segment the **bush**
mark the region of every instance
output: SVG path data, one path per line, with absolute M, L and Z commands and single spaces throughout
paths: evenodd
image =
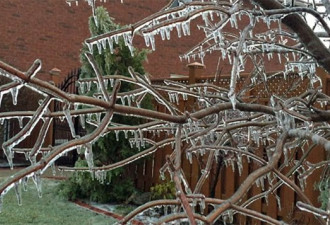
M 107 173 L 107 179 L 102 183 L 95 179 L 91 179 L 91 174 L 87 173 L 75 172 L 69 179 L 65 181 L 59 186 L 58 191 L 60 195 L 70 200 L 83 199 L 88 199 L 88 200 L 102 203 L 113 202 L 120 203 L 125 201 L 135 190 L 133 183 L 130 179 L 126 177 L 123 180 L 121 168 Z M 82 166 L 87 166 L 87 162 L 84 160 L 79 160 L 75 163 L 77 167 Z
M 162 199 L 175 199 L 176 195 L 176 191 L 174 182 L 167 180 L 165 182 L 158 184 L 154 185 L 156 186 L 151 187 L 151 197 L 153 200 Z

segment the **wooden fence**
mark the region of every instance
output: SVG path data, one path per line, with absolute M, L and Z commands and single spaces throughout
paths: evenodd
M 264 198 L 255 201 L 250 208 L 279 219 L 284 219 L 298 225 L 309 225 L 316 224 L 313 217 L 307 214 L 300 213 L 295 206 L 295 202 L 300 198 L 289 188 L 284 186 L 276 190 L 279 200 L 272 195 L 269 196 L 267 204 Z M 234 172 L 231 166 L 227 167 L 223 164 L 214 165 L 207 181 L 202 188 L 202 193 L 206 196 L 210 196 L 222 199 L 230 197 L 250 173 L 260 166 L 256 163 L 248 162 L 243 158 L 243 173 L 239 175 L 237 169 Z M 172 153 L 172 147 L 168 146 L 158 150 L 152 155 L 129 166 L 130 175 L 132 176 L 137 188 L 143 191 L 149 191 L 151 186 L 161 182 L 159 178 L 159 170 L 165 163 L 165 156 Z M 287 97 L 294 96 L 304 91 L 308 82 L 307 80 L 301 80 L 297 75 L 289 76 L 284 83 L 282 75 L 274 76 L 268 80 L 269 85 L 267 89 L 261 84 L 255 86 L 253 90 L 246 94 L 245 97 L 258 102 L 266 104 L 271 94 L 284 95 Z M 215 84 L 221 87 L 228 87 L 230 82 L 230 76 L 220 76 L 215 79 L 213 77 L 201 76 L 203 66 L 196 64 L 189 65 L 189 76 L 177 78 L 170 78 L 171 80 L 187 84 L 206 82 Z M 185 157 L 182 157 L 182 164 L 186 177 L 192 188 L 194 188 L 201 174 L 199 162 L 205 162 L 205 159 L 198 159 L 194 156 L 192 165 Z M 314 189 L 314 185 L 319 179 L 321 171 L 317 171 L 307 179 L 307 186 L 305 192 L 314 205 L 319 206 L 317 199 L 319 192 Z M 61 132 L 61 121 L 55 121 L 54 128 L 54 133 L 47 135 L 51 138 L 46 143 L 54 143 L 56 138 L 63 138 L 57 135 L 70 132 L 68 127 L 64 128 L 67 132 Z M 322 148 L 318 148 L 311 153 L 308 159 L 312 162 L 322 161 L 326 158 L 325 152 Z M 240 216 L 236 218 L 238 224 L 250 224 L 263 225 L 263 222 L 250 218 Z M 319 69 L 319 73 L 323 74 L 322 78 L 324 86 L 322 90 L 330 96 L 330 80 L 327 75 L 323 70 Z M 194 105 L 189 98 L 187 102 L 180 98 L 179 108 L 191 111 Z M 255 196 L 261 193 L 261 187 L 253 186 L 246 195 L 245 199 Z M 248 75 L 243 75 L 238 82 L 238 90 L 249 84 Z M 74 82 L 69 81 L 62 84 L 72 93 L 76 93 Z M 32 147 L 34 142 L 33 138 L 26 141 L 29 143 L 22 143 L 22 147 Z M 14 124 L 10 124 L 12 133 L 19 128 L 17 120 Z M 166 112 L 164 106 L 156 105 L 156 109 L 160 112 Z M 164 83 L 162 79 L 154 79 L 152 84 L 157 84 Z M 159 136 L 154 137 L 155 141 L 164 139 L 164 133 Z M 263 157 L 264 151 L 261 147 L 256 154 Z M 75 74 L 71 74 L 73 80 L 76 80 Z M 281 207 L 278 206 L 280 201 Z M 290 89 L 289 87 L 295 87 Z M 297 179 L 296 177 L 291 179 Z
M 276 190 L 276 194 L 279 198 L 269 195 L 268 202 L 263 198 L 256 200 L 248 207 L 277 219 L 283 219 L 297 225 L 308 225 L 317 224 L 314 217 L 309 214 L 302 213 L 296 208 L 295 203 L 299 198 L 292 189 L 284 185 Z M 227 167 L 221 163 L 214 165 L 210 174 L 202 189 L 202 193 L 206 196 L 226 199 L 230 197 L 251 172 L 257 169 L 260 166 L 254 162 L 248 162 L 244 157 L 243 162 L 243 169 L 241 175 L 230 166 Z M 297 75 L 288 76 L 285 82 L 283 82 L 283 75 L 275 75 L 268 80 L 268 88 L 266 89 L 263 84 L 256 85 L 253 90 L 247 93 L 245 97 L 252 101 L 266 104 L 271 94 L 276 94 L 279 96 L 285 95 L 287 97 L 295 96 L 305 91 L 309 81 L 306 79 L 302 79 Z M 142 160 L 138 163 L 130 166 L 130 170 L 134 172 L 134 178 L 136 187 L 144 191 L 149 191 L 151 186 L 161 182 L 159 178 L 159 171 L 165 162 L 165 156 L 171 154 L 173 150 L 169 145 L 157 151 L 150 157 Z M 230 80 L 230 76 L 221 76 L 214 81 L 214 76 L 210 77 L 199 77 L 202 69 L 199 65 L 194 64 L 190 66 L 190 76 L 178 78 L 172 78 L 171 80 L 187 84 L 202 82 L 207 82 L 228 88 Z M 183 155 L 182 164 L 186 177 L 192 188 L 194 188 L 201 174 L 200 162 L 206 162 L 206 159 L 198 159 L 194 156 L 192 165 Z M 313 187 L 319 180 L 321 171 L 319 170 L 307 179 L 307 185 L 304 192 L 316 207 L 320 205 L 317 199 L 320 193 Z M 314 162 L 322 161 L 326 158 L 326 154 L 323 148 L 318 148 L 313 150 L 307 160 Z M 250 217 L 238 216 L 236 219 L 236 224 L 264 225 L 265 223 Z M 323 91 L 329 95 L 330 93 L 330 80 L 322 69 L 317 72 L 323 73 Z M 263 188 L 254 185 L 243 199 L 248 199 L 261 193 Z M 179 108 L 190 110 L 192 105 L 191 102 L 180 99 Z M 247 75 L 242 75 L 238 83 L 239 88 L 249 85 Z M 262 156 L 266 153 L 262 147 L 258 150 L 257 155 Z M 157 110 L 161 112 L 165 112 L 165 108 L 157 104 Z M 159 84 L 164 81 L 159 79 L 153 80 L 153 84 Z M 164 139 L 164 136 L 154 138 L 155 141 Z M 283 173 L 287 173 L 289 169 L 284 169 Z M 264 188 L 268 187 L 267 181 Z M 301 151 L 297 151 L 298 157 Z M 296 176 L 291 179 L 297 180 Z

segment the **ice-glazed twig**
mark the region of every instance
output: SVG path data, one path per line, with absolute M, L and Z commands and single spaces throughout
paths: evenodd
M 321 209 L 314 207 L 308 204 L 304 203 L 300 201 L 299 200 L 296 204 L 297 206 L 300 210 L 308 212 L 314 214 L 315 216 L 322 217 L 324 219 L 330 220 L 330 213 L 329 211 L 325 211 Z
M 6 180 L 0 184 L 0 193 L 7 193 L 8 189 L 12 188 L 12 184 L 20 180 L 25 177 L 29 177 L 32 176 L 40 170 L 43 172 L 51 164 L 64 153 L 72 150 L 84 144 L 89 143 L 96 140 L 104 131 L 108 126 L 111 121 L 113 114 L 113 105 L 115 104 L 116 94 L 119 91 L 120 83 L 117 82 L 115 86 L 111 97 L 110 106 L 107 110 L 99 126 L 94 131 L 87 135 L 81 138 L 73 140 L 58 146 L 54 147 L 52 151 L 48 155 L 44 157 L 39 161 L 32 165 L 20 171 L 14 176 Z
M 47 111 L 48 106 L 52 100 L 50 96 L 44 99 L 44 100 L 28 123 L 26 124 L 24 128 L 13 137 L 7 141 L 3 143 L 2 147 L 6 155 L 11 168 L 13 168 L 12 159 L 13 157 L 12 148 L 17 145 L 27 137 L 29 136 L 33 129 L 36 125 L 41 119 Z
M 282 155 L 283 147 L 286 140 L 288 136 L 285 132 L 277 139 L 277 143 L 276 148 L 273 155 L 272 161 L 268 162 L 268 164 L 267 165 L 260 168 L 249 174 L 248 176 L 233 195 L 224 203 L 221 205 L 207 216 L 207 220 L 210 224 L 211 223 L 222 213 L 229 208 L 230 208 L 231 204 L 234 204 L 239 201 L 250 188 L 252 183 L 261 176 L 266 174 L 269 172 L 276 166 Z
M 34 145 L 29 154 L 29 156 L 30 158 L 34 158 L 39 152 L 41 149 L 43 145 L 47 134 L 50 126 L 53 120 L 52 118 L 46 118 L 48 117 L 44 118 L 44 122 L 41 128 L 37 139 Z M 30 159 L 30 161 L 35 161 Z
M 190 205 L 186 195 L 183 190 L 181 184 L 181 180 L 179 176 L 179 171 L 176 170 L 175 167 L 169 157 L 166 158 L 167 163 L 169 166 L 170 170 L 170 174 L 172 174 L 172 178 L 175 184 L 175 187 L 177 192 L 177 196 L 180 200 L 185 212 L 185 217 L 183 218 L 187 218 L 189 222 L 189 224 L 196 225 L 196 219 L 194 219 L 199 217 L 199 215 L 194 215 L 192 208 Z M 159 221 L 160 224 L 162 224 L 162 221 Z
M 296 129 L 291 129 L 293 130 L 289 130 L 288 135 L 292 137 L 297 137 L 305 139 L 309 139 L 314 143 L 323 146 L 326 151 L 330 151 L 330 141 L 321 136 L 310 132 L 306 130 Z
M 133 68 L 129 67 L 128 69 L 130 74 L 132 77 L 136 82 L 139 85 L 146 89 L 151 94 L 161 103 L 170 111 L 172 115 L 177 115 L 177 114 L 172 105 L 169 104 L 167 100 L 156 91 L 155 91 L 150 82 L 146 77 L 144 77 L 133 70 Z
M 104 99 L 108 102 L 110 101 L 108 93 L 103 80 L 102 75 L 98 67 L 98 66 L 95 61 L 92 54 L 90 53 L 85 53 L 85 57 L 86 56 L 94 71 L 97 78 L 98 84 L 102 93 Z

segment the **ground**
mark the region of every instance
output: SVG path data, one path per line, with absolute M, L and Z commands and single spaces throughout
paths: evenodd
M 60 181 L 51 179 L 43 178 L 42 181 L 42 198 L 39 198 L 34 184 L 30 178 L 27 191 L 22 191 L 22 200 L 23 204 L 22 206 L 18 206 L 14 189 L 10 190 L 7 195 L 4 196 L 2 211 L 0 214 L 0 225 L 21 225 L 25 224 L 44 225 L 59 224 L 82 225 L 98 225 L 113 224 L 117 221 L 110 217 L 95 213 L 95 212 L 82 208 L 77 205 L 62 198 L 57 195 L 56 188 Z M 16 171 L 17 173 L 17 169 L 12 170 L 1 168 L 0 171 L 0 181 L 5 179 L 5 177 L 9 176 Z

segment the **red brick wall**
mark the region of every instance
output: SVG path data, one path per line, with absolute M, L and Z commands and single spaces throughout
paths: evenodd
M 49 79 L 48 71 L 55 67 L 60 68 L 63 77 L 71 70 L 80 66 L 79 58 L 79 54 L 82 43 L 89 35 L 87 20 L 91 13 L 91 8 L 84 2 L 80 2 L 78 7 L 74 6 L 70 7 L 65 3 L 65 0 L 31 0 L 27 1 L 17 0 L 1 0 L 0 3 L 1 12 L 0 17 L 0 59 L 16 67 L 23 71 L 27 69 L 36 58 L 40 58 L 43 63 L 42 71 L 40 74 L 45 79 Z M 162 42 L 158 40 L 157 52 L 149 55 L 146 65 L 147 71 L 154 76 L 159 77 L 168 76 L 169 73 L 179 73 L 185 69 L 185 63 L 180 62 L 178 55 L 183 52 L 183 48 L 189 49 L 191 45 L 180 43 L 181 47 L 177 47 L 179 43 L 168 42 Z M 166 4 L 167 0 L 130 0 L 121 5 L 120 0 L 106 2 L 102 4 L 107 7 L 111 16 L 115 18 L 117 23 L 126 24 L 133 23 L 155 12 L 161 8 Z M 143 45 L 138 43 L 137 46 L 146 47 Z
M 66 76 L 71 70 L 80 66 L 79 57 L 80 49 L 84 40 L 89 37 L 88 24 L 87 25 L 88 18 L 91 14 L 91 10 L 87 3 L 82 0 L 77 8 L 74 3 L 71 8 L 62 0 L 1 0 L 0 3 L 1 12 L 0 17 L 0 59 L 18 68 L 23 71 L 27 70 L 30 65 L 36 58 L 40 58 L 43 63 L 42 71 L 39 76 L 45 79 L 50 79 L 48 72 L 54 67 L 59 68 L 62 72 L 62 78 Z M 187 62 L 181 62 L 178 56 L 191 48 L 203 38 L 203 34 L 195 28 L 192 28 L 195 35 L 178 39 L 175 29 L 171 34 L 171 41 L 161 41 L 160 36 L 156 40 L 156 52 L 151 53 L 145 66 L 147 71 L 154 77 L 168 77 L 170 73 L 181 74 L 187 74 L 188 70 L 186 67 Z M 122 5 L 119 0 L 110 0 L 101 4 L 108 8 L 111 17 L 115 18 L 116 22 L 122 24 L 130 24 L 156 12 L 167 4 L 168 0 L 133 0 L 125 1 Z M 214 54 L 211 56 L 205 56 L 206 66 L 205 74 L 214 74 L 217 66 L 219 54 Z M 222 68 L 222 74 L 229 74 L 230 68 L 226 62 L 222 62 L 220 68 Z M 135 43 L 137 47 L 145 47 L 144 42 L 141 38 L 136 38 Z M 100 5 L 99 0 L 96 4 Z

